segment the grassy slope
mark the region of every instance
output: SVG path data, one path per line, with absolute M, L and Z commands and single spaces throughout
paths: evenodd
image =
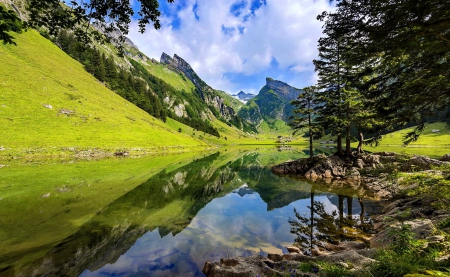
M 0 145 L 12 149 L 3 153 L 20 154 L 24 149 L 39 148 L 49 149 L 67 147 L 114 149 L 136 147 L 151 148 L 169 146 L 195 147 L 206 146 L 205 143 L 170 129 L 162 122 L 154 118 L 106 88 L 83 69 L 82 65 L 72 59 L 49 41 L 40 36 L 37 32 L 31 30 L 15 37 L 18 46 L 0 44 L 0 124 L 3 131 L 0 135 Z M 68 116 L 58 112 L 62 109 L 72 110 L 75 114 Z M 45 103 L 52 105 L 52 109 L 44 108 Z
M 195 89 L 194 84 L 182 74 L 173 71 L 169 69 L 165 65 L 157 63 L 152 63 L 151 61 L 145 62 L 139 61 L 147 68 L 148 72 L 157 77 L 163 80 L 178 90 L 185 90 L 186 92 L 190 92 Z
M 409 128 L 384 135 L 379 146 L 375 148 L 371 147 L 364 148 L 370 151 L 386 151 L 403 152 L 420 155 L 425 155 L 434 157 L 438 157 L 448 153 L 450 153 L 450 127 L 445 124 L 447 123 L 438 122 L 437 123 L 427 124 L 423 132 L 417 141 L 405 147 L 402 146 L 402 140 L 405 134 L 414 128 Z M 430 131 L 434 129 L 441 130 L 437 134 Z
M 376 147 L 364 146 L 365 150 L 372 152 L 388 151 L 389 152 L 401 152 L 419 155 L 424 155 L 432 157 L 440 157 L 450 152 L 450 127 L 445 124 L 447 123 L 440 122 L 427 124 L 424 131 L 417 141 L 412 143 L 405 147 L 403 145 L 403 138 L 405 134 L 413 129 L 413 127 L 397 131 L 384 135 L 382 140 L 380 141 L 380 145 Z M 321 141 L 335 140 L 335 137 L 328 135 L 315 142 L 317 148 Z M 441 130 L 437 133 L 430 132 L 434 129 Z M 352 143 L 352 147 L 357 148 L 357 142 Z

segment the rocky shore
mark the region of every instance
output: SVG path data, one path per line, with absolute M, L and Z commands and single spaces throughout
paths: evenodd
M 433 159 L 423 156 L 411 156 L 387 152 L 382 152 L 373 154 L 342 158 L 335 156 L 316 156 L 314 163 L 309 163 L 307 158 L 294 161 L 289 161 L 273 167 L 272 171 L 279 175 L 299 176 L 317 182 L 324 182 L 330 186 L 362 186 L 373 194 L 374 198 L 380 201 L 383 206 L 380 215 L 372 215 L 373 227 L 377 233 L 370 238 L 370 248 L 366 248 L 367 244 L 354 241 L 339 242 L 339 244 L 328 244 L 323 247 L 313 249 L 310 255 L 304 255 L 303 251 L 295 247 L 287 247 L 288 254 L 270 254 L 266 256 L 238 257 L 230 259 L 223 259 L 219 262 L 206 262 L 202 272 L 207 276 L 310 276 L 327 276 L 319 273 L 321 264 L 329 263 L 353 272 L 357 275 L 362 273 L 374 260 L 376 249 L 387 247 L 392 242 L 388 232 L 388 227 L 399 225 L 399 221 L 410 226 L 414 239 L 420 239 L 426 241 L 425 248 L 431 247 L 443 249 L 450 246 L 445 237 L 436 232 L 436 226 L 450 217 L 449 209 L 438 209 L 433 204 L 434 200 L 424 197 L 410 197 L 403 192 L 408 189 L 399 185 L 400 180 L 392 177 L 392 172 L 421 172 L 429 174 L 443 174 L 438 170 L 432 169 L 438 166 L 450 166 L 450 153 L 439 159 Z M 450 266 L 450 254 L 438 258 L 444 266 Z M 307 272 L 299 271 L 299 267 L 305 263 L 313 266 Z

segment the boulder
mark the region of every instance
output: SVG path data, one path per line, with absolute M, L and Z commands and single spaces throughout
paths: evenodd
M 401 165 L 401 169 L 404 171 L 409 171 L 413 169 L 416 170 L 427 170 L 431 168 L 431 166 L 439 166 L 449 164 L 449 162 L 432 159 L 428 157 L 424 156 L 418 156 L 412 158 Z
M 291 246 L 292 247 L 287 246 L 289 247 L 286 247 L 289 253 L 301 253 L 300 249 L 297 247 Z
M 339 242 L 339 247 L 341 251 L 356 250 L 361 250 L 366 248 L 365 244 L 361 242 L 353 241 L 346 241 L 342 242 Z
M 360 254 L 353 250 L 349 250 L 351 251 L 344 251 L 321 257 L 321 260 L 326 262 L 335 263 L 335 264 L 343 262 L 346 263 L 350 263 L 356 268 L 360 268 L 374 262 L 374 260 L 370 258 L 364 256 Z
M 365 165 L 364 161 L 361 159 L 356 159 L 353 164 L 354 167 L 361 169 L 363 169 Z
M 220 264 L 224 266 L 235 266 L 239 264 L 239 261 L 235 258 L 224 258 L 220 260 Z
M 446 154 L 438 160 L 442 161 L 446 161 L 446 162 L 450 161 L 450 154 Z
M 357 180 L 361 179 L 361 177 L 360 173 L 356 167 L 352 167 L 351 169 L 346 172 L 346 178 L 350 180 Z
M 387 156 L 395 157 L 396 155 L 396 153 L 395 152 L 391 152 L 384 151 L 382 152 L 378 152 L 373 154 L 378 155 L 382 157 L 389 157 Z
M 267 258 L 273 261 L 277 262 L 283 260 L 283 259 L 282 255 L 278 254 L 268 254 Z
M 367 164 L 380 164 L 380 155 L 367 155 L 362 157 L 363 162 Z
M 337 177 L 344 178 L 346 175 L 346 166 L 345 162 L 336 156 L 330 156 L 325 160 L 312 168 L 305 173 L 305 177 L 312 180 L 319 179 L 335 178 Z
M 308 171 L 309 167 L 308 162 L 307 164 L 306 160 L 301 159 L 299 160 L 286 162 L 272 167 L 272 172 L 276 173 L 277 174 L 303 174 Z
M 436 229 L 434 225 L 430 219 L 414 219 L 416 220 L 406 221 L 403 223 L 411 225 L 411 230 L 415 239 L 424 239 L 430 236 Z M 388 230 L 383 230 L 370 239 L 370 248 L 378 248 L 386 246 L 392 242 L 392 239 L 388 235 Z M 398 223 L 391 226 L 391 228 L 399 228 L 399 223 Z

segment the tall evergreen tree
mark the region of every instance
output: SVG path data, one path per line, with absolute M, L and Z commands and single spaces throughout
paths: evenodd
M 12 31 L 18 33 L 22 32 L 23 25 L 22 21 L 20 19 L 17 15 L 13 10 L 8 10 L 4 7 L 0 5 L 0 40 L 2 40 L 4 44 L 12 44 L 16 45 L 17 44 L 13 41 L 14 37 L 8 32 Z
M 314 158 L 313 140 L 317 140 L 323 136 L 323 128 L 315 120 L 315 114 L 314 105 L 316 102 L 316 95 L 318 91 L 317 87 L 313 86 L 303 88 L 303 93 L 298 96 L 296 100 L 292 101 L 291 104 L 295 106 L 294 113 L 295 114 L 291 117 L 292 121 L 288 124 L 294 129 L 294 134 L 305 129 L 308 129 L 309 145 L 310 157 L 310 161 L 313 162 Z
M 405 144 L 417 139 L 424 126 L 424 121 L 427 116 L 432 116 L 450 106 L 450 87 L 448 79 L 450 73 L 450 2 L 446 0 L 415 0 L 393 1 L 371 0 L 343 0 L 338 3 L 336 13 L 343 15 L 351 14 L 351 17 L 341 17 L 337 22 L 350 28 L 352 38 L 358 42 L 357 48 L 365 51 L 355 51 L 354 55 L 359 61 L 359 65 L 367 69 L 360 74 L 370 77 L 363 88 L 364 97 L 367 97 L 381 119 L 389 125 L 403 125 L 410 122 L 419 124 L 417 128 L 405 138 Z
M 337 136 L 337 154 L 343 156 L 342 139 L 346 124 L 344 117 L 343 89 L 345 82 L 343 74 L 343 66 L 342 55 L 343 49 L 340 35 L 333 34 L 319 39 L 319 59 L 313 61 L 315 68 L 319 76 L 318 85 L 318 89 L 316 97 L 317 104 L 315 109 L 318 114 L 317 120 L 324 128 L 328 129 Z

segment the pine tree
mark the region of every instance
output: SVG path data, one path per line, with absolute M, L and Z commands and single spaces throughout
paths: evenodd
M 317 120 L 322 126 L 330 131 L 337 136 L 337 154 L 343 156 L 342 141 L 342 137 L 347 123 L 344 118 L 343 88 L 345 83 L 343 74 L 342 55 L 343 48 L 340 37 L 330 36 L 319 38 L 319 59 L 313 61 L 315 68 L 319 75 L 318 88 L 316 95 L 316 105 L 315 110 L 318 115 Z
M 294 129 L 294 134 L 307 128 L 309 138 L 310 160 L 312 163 L 314 159 L 313 139 L 314 140 L 320 139 L 323 135 L 323 128 L 316 122 L 314 118 L 315 116 L 314 103 L 316 103 L 316 95 L 318 91 L 317 87 L 313 86 L 303 88 L 303 93 L 298 96 L 296 101 L 295 100 L 290 103 L 295 106 L 294 112 L 294 116 L 291 117 L 292 121 L 288 124 Z
M 448 58 L 450 54 L 450 2 L 446 0 L 416 0 L 394 1 L 368 0 L 345 0 L 338 3 L 336 13 L 342 16 L 334 21 L 351 31 L 347 33 L 357 44 L 356 50 L 353 55 L 360 68 L 366 68 L 360 75 L 369 77 L 361 89 L 363 93 L 386 126 L 400 126 L 412 122 L 420 125 L 404 139 L 406 143 L 416 140 L 424 126 L 423 123 L 427 116 L 432 116 L 450 106 L 450 88 L 448 80 L 450 73 L 450 63 Z

